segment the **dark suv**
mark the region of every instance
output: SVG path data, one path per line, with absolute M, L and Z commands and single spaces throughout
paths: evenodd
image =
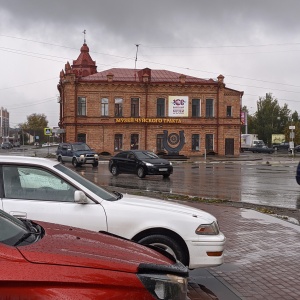
M 84 164 L 92 164 L 93 167 L 97 167 L 99 158 L 98 154 L 91 149 L 87 144 L 80 142 L 75 142 L 73 143 L 61 143 L 59 144 L 56 152 L 56 156 L 58 161 L 63 163 L 66 162 L 70 162 L 72 163 L 74 167 L 78 167 Z

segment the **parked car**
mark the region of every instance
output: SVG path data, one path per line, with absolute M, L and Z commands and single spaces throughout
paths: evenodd
M 9 149 L 13 148 L 13 145 L 9 142 L 2 142 L 1 144 L 1 148 L 4 149 Z
M 0 191 L 0 206 L 5 211 L 15 216 L 83 228 L 98 232 L 106 231 L 146 245 L 153 245 L 158 246 L 170 253 L 185 265 L 194 268 L 219 265 L 223 263 L 223 254 L 226 238 L 220 230 L 216 218 L 207 212 L 177 203 L 150 198 L 116 192 L 109 192 L 62 164 L 50 159 L 33 157 L 7 156 L 1 155 L 0 160 L 0 176 L 2 183 Z
M 290 147 L 290 146 L 289 142 L 282 142 L 282 143 L 275 145 L 273 145 L 273 149 L 276 151 L 284 151 L 288 152 Z
M 300 152 L 300 145 L 296 145 L 298 146 L 295 146 L 293 152 L 295 153 Z M 290 147 L 288 150 L 289 153 L 292 153 L 292 149 Z
M 154 250 L 121 238 L 102 233 L 97 233 L 75 228 L 43 222 L 36 222 L 25 219 L 18 219 L 0 210 L 0 247 L 1 259 L 0 288 L 1 299 L 100 299 L 156 299 L 187 299 L 187 282 L 188 270 L 180 263 Z
M 94 151 L 85 143 L 80 142 L 77 142 L 73 143 L 60 143 L 56 151 L 56 156 L 58 161 L 63 163 L 68 162 L 72 163 L 74 167 L 78 167 L 83 165 L 84 164 L 92 164 L 93 167 L 97 167 L 99 158 L 98 154 Z
M 20 147 L 20 142 L 16 141 L 13 143 L 13 147 Z
M 271 154 L 274 153 L 275 150 L 272 148 L 266 147 L 268 146 L 261 146 L 263 147 L 256 146 L 258 147 L 254 147 L 250 148 L 250 152 L 251 151 L 254 153 L 267 153 Z
M 296 180 L 299 185 L 300 185 L 300 161 L 299 163 L 296 170 Z
M 129 151 L 124 151 L 120 152 L 110 159 L 108 167 L 110 172 L 115 176 L 122 173 L 131 174 L 137 174 L 138 178 L 143 178 L 147 175 L 161 175 L 165 178 L 168 178 L 173 172 L 173 168 L 172 163 L 165 159 L 160 158 L 154 153 L 150 151 L 144 150 L 133 150 Z

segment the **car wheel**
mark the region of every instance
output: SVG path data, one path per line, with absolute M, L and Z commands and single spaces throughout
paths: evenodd
M 118 167 L 116 165 L 112 165 L 111 170 L 111 172 L 113 176 L 117 176 L 119 173 Z
M 186 254 L 182 247 L 172 238 L 167 236 L 161 235 L 151 235 L 143 238 L 139 241 L 138 242 L 143 245 L 149 245 L 157 247 L 162 249 L 170 254 L 185 265 L 187 266 L 189 262 Z
M 94 162 L 92 165 L 93 167 L 97 167 L 98 165 L 98 161 Z
M 169 178 L 170 176 L 170 174 L 165 174 L 164 173 L 163 178 Z
M 79 163 L 78 163 L 76 158 L 74 158 L 73 157 L 72 164 L 74 167 L 78 167 L 79 165 Z
M 139 178 L 144 178 L 145 176 L 145 171 L 143 167 L 139 167 L 137 171 L 137 174 Z
M 59 161 L 57 162 L 63 163 L 62 157 L 60 156 L 58 156 L 57 160 Z

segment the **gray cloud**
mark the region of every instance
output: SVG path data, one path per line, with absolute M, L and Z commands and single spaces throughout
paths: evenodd
M 297 64 L 300 48 L 300 25 L 299 18 L 300 2 L 295 0 L 282 1 L 266 0 L 262 1 L 222 0 L 209 1 L 193 0 L 182 1 L 176 0 L 154 0 L 150 1 L 136 0 L 117 1 L 83 0 L 0 0 L 0 54 L 5 62 L 7 76 L 0 84 L 0 95 L 4 93 L 1 89 L 12 86 L 11 82 L 23 84 L 57 76 L 67 60 L 71 61 L 77 58 L 83 39 L 82 30 L 87 29 L 86 37 L 92 57 L 97 62 L 98 70 L 113 67 L 133 67 L 136 48 L 135 44 L 139 44 L 138 67 L 148 67 L 160 69 L 167 69 L 199 77 L 216 77 L 221 73 L 225 75 L 225 81 L 230 87 L 245 91 L 244 104 L 255 108 L 255 101 L 267 92 L 271 92 L 281 100 L 281 105 L 286 101 L 291 109 L 299 109 L 299 103 L 295 99 L 299 97 L 298 72 Z M 48 87 L 41 90 L 30 84 L 24 92 L 29 94 L 23 99 L 38 100 L 57 95 L 56 84 L 50 87 L 50 82 Z M 54 102 L 50 108 L 42 107 L 47 116 L 47 110 L 54 112 Z M 5 48 L 27 51 L 26 55 Z M 11 62 L 18 66 L 18 71 L 11 69 Z M 49 118 L 51 125 L 56 125 L 55 117 Z M 32 109 L 41 110 L 40 106 L 28 108 L 28 115 Z M 10 93 L 16 102 L 21 100 L 16 98 L 17 93 Z M 41 53 L 43 59 L 37 55 L 31 53 Z

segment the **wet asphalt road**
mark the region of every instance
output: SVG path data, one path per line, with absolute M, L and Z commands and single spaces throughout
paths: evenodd
M 185 162 L 173 161 L 174 173 L 167 179 L 163 179 L 162 176 L 147 176 L 143 179 L 139 179 L 136 175 L 121 174 L 117 177 L 113 177 L 108 170 L 108 159 L 101 161 L 98 168 L 93 168 L 89 165 L 85 165 L 75 170 L 85 177 L 101 186 L 119 189 L 118 188 L 148 192 L 157 192 L 169 194 L 179 194 L 214 199 L 219 199 L 293 209 L 300 209 L 300 187 L 295 180 L 296 167 L 300 159 L 300 153 L 293 157 L 286 154 L 268 154 L 249 153 L 243 154 L 238 158 L 226 161 L 216 158 L 204 160 L 203 158 L 190 159 Z M 56 147 L 44 148 L 34 148 L 26 146 L 24 152 L 23 147 L 7 151 L 0 149 L 0 155 L 7 154 L 11 155 L 48 156 L 55 153 Z M 67 166 L 74 169 L 70 163 Z
M 202 163 L 204 161 L 186 162 L 174 162 L 174 172 L 169 179 L 163 179 L 162 176 L 147 176 L 143 179 L 139 179 L 136 175 L 121 174 L 116 177 L 112 176 L 108 170 L 108 162 L 102 162 L 98 168 L 93 168 L 88 165 L 76 170 L 83 176 L 101 186 L 106 186 L 120 188 L 153 192 L 159 192 L 169 194 L 180 194 L 207 198 L 220 199 L 257 204 L 289 208 L 300 208 L 300 188 L 295 179 L 296 168 L 298 161 L 296 160 L 266 163 L 266 159 L 259 161 L 219 162 Z

